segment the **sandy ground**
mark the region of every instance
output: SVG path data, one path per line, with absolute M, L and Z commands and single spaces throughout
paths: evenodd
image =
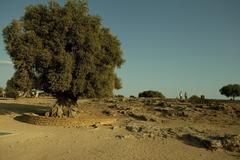
M 153 138 L 144 137 L 142 138 L 138 138 L 121 126 L 126 123 L 147 123 L 157 125 L 164 127 L 185 126 L 194 126 L 199 129 L 209 129 L 220 134 L 227 133 L 240 134 L 240 128 L 239 123 L 228 124 L 220 123 L 216 123 L 212 126 L 211 123 L 207 123 L 188 121 L 185 119 L 167 119 L 161 116 L 160 119 L 161 123 L 153 122 L 140 122 L 130 118 L 116 115 L 118 119 L 113 125 L 101 125 L 96 128 L 91 126 L 72 126 L 68 127 L 60 126 L 38 126 L 29 124 L 15 120 L 14 117 L 18 116 L 25 112 L 32 112 L 36 113 L 45 110 L 54 103 L 54 99 L 44 98 L 38 99 L 10 100 L 0 100 L 0 160 L 58 160 L 111 160 L 214 160 L 218 159 L 225 160 L 233 160 L 240 159 L 240 155 L 239 153 L 222 150 L 211 151 L 203 147 L 191 145 L 175 138 L 168 138 L 162 139 L 157 137 Z M 95 114 L 100 114 L 103 109 L 106 106 L 98 102 L 99 107 L 95 107 L 96 103 L 92 104 L 88 102 L 81 104 L 88 107 L 83 107 L 84 113 Z M 2 132 L 11 134 L 1 136 Z

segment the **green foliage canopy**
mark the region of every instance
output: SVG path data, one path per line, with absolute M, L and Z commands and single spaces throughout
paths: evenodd
M 91 97 L 103 97 L 112 95 L 112 90 L 121 88 L 120 80 L 115 73 L 116 68 L 119 68 L 124 62 L 120 42 L 116 36 L 113 36 L 109 29 L 102 26 L 101 19 L 99 16 L 95 16 L 89 15 L 87 2 L 83 0 L 67 0 L 63 7 L 55 1 L 51 1 L 46 5 L 41 4 L 28 6 L 25 10 L 25 15 L 19 20 L 13 20 L 12 23 L 3 30 L 3 35 L 8 53 L 12 59 L 16 72 L 14 76 L 20 84 L 22 90 L 26 90 L 34 87 L 35 82 L 41 85 L 37 86 L 50 94 L 51 93 L 58 98 L 65 97 L 76 101 L 80 96 Z
M 223 86 L 219 91 L 221 94 L 226 96 L 227 97 L 232 97 L 234 101 L 235 97 L 239 97 L 240 95 L 240 85 L 238 84 L 228 84 L 230 85 Z

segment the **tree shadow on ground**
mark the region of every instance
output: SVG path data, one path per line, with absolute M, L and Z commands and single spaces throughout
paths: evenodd
M 7 103 L 0 103 L 0 115 L 7 115 L 15 113 L 15 114 L 32 113 L 38 114 L 42 114 L 49 110 L 49 107 L 44 106 L 32 105 L 23 104 Z

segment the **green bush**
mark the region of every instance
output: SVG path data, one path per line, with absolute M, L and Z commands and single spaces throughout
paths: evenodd
M 14 98 L 15 99 L 19 98 L 19 96 L 18 92 L 14 91 L 8 91 L 10 92 L 6 92 L 6 97 L 10 98 Z
M 153 91 L 149 90 L 150 91 L 144 91 L 138 94 L 140 95 L 137 96 L 142 97 L 149 97 L 153 98 L 156 97 L 161 98 L 165 98 L 165 97 L 161 92 L 157 91 Z
M 189 100 L 190 102 L 195 103 L 201 103 L 202 101 L 202 100 L 199 96 L 195 95 L 194 95 L 190 97 Z
M 4 89 L 0 87 L 0 97 L 4 96 L 3 95 Z

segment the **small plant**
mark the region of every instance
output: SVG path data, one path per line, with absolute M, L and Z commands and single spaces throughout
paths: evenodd
M 163 98 L 164 100 L 165 96 L 160 92 L 158 91 L 154 91 L 148 90 L 150 91 L 144 91 L 138 94 L 140 95 L 137 96 L 142 97 L 148 97 L 155 98 L 153 97 Z

